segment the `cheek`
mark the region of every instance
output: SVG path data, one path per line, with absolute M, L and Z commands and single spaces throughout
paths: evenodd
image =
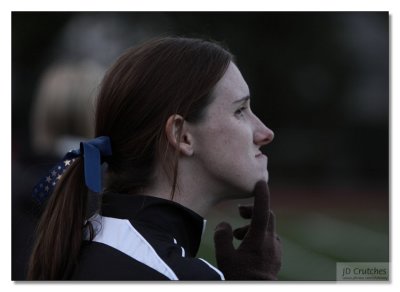
M 251 171 L 252 166 L 254 166 L 254 151 L 252 143 L 252 132 L 248 129 L 242 126 L 235 126 L 233 122 L 229 126 L 217 128 L 215 128 L 209 131 L 207 136 L 204 140 L 203 146 L 205 151 L 203 154 L 204 161 L 210 168 L 210 172 L 217 172 L 216 174 L 232 176 L 236 179 L 245 176 L 246 172 Z
M 217 127 L 213 128 L 208 131 L 209 134 L 207 140 L 210 147 L 209 151 L 213 152 L 222 157 L 238 158 L 240 157 L 231 157 L 234 156 L 246 156 L 251 149 L 252 138 L 251 137 L 251 132 L 242 125 L 242 126 L 235 125 L 235 121 L 234 121 L 216 128 Z

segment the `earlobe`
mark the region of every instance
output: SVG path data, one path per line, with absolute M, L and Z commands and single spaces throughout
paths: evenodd
M 193 155 L 193 151 L 192 138 L 186 126 L 185 121 L 182 116 L 177 114 L 175 115 L 171 115 L 168 119 L 166 123 L 165 129 L 167 138 L 169 143 L 177 150 L 184 155 L 189 156 Z

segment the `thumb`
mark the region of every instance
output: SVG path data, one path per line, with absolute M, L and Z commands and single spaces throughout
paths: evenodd
M 223 256 L 229 256 L 233 253 L 234 249 L 233 242 L 233 233 L 232 228 L 230 224 L 225 222 L 221 222 L 216 226 L 214 236 L 214 241 L 216 253 L 216 257 Z

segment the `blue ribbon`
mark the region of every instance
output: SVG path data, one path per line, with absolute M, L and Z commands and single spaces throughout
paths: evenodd
M 97 193 L 101 192 L 102 188 L 101 171 L 102 157 L 111 156 L 112 154 L 110 139 L 106 136 L 102 136 L 85 142 L 80 142 L 80 149 L 73 150 L 69 152 L 64 156 L 63 160 L 54 166 L 45 177 L 40 180 L 34 188 L 32 196 L 41 204 L 50 196 L 58 181 L 62 176 L 65 171 L 75 160 L 78 156 L 82 156 L 84 161 L 84 169 L 85 183 L 89 190 Z
M 109 137 L 102 136 L 95 139 L 85 142 L 80 142 L 80 151 L 83 155 L 84 161 L 84 166 L 85 182 L 88 188 L 92 191 L 97 193 L 101 192 L 102 187 L 101 178 L 101 157 L 108 156 L 112 155 L 111 145 Z

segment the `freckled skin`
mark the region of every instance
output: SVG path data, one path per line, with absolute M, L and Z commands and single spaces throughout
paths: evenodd
M 237 198 L 250 195 L 257 181 L 263 179 L 268 181 L 267 158 L 255 156 L 261 152 L 260 147 L 273 141 L 274 133 L 259 120 L 250 109 L 250 100 L 234 103 L 234 102 L 250 95 L 248 86 L 235 64 L 231 63 L 227 71 L 223 77 L 217 84 L 214 91 L 214 100 L 207 108 L 203 122 L 190 125 L 194 141 L 194 157 L 196 166 L 207 179 L 206 180 L 231 194 Z

